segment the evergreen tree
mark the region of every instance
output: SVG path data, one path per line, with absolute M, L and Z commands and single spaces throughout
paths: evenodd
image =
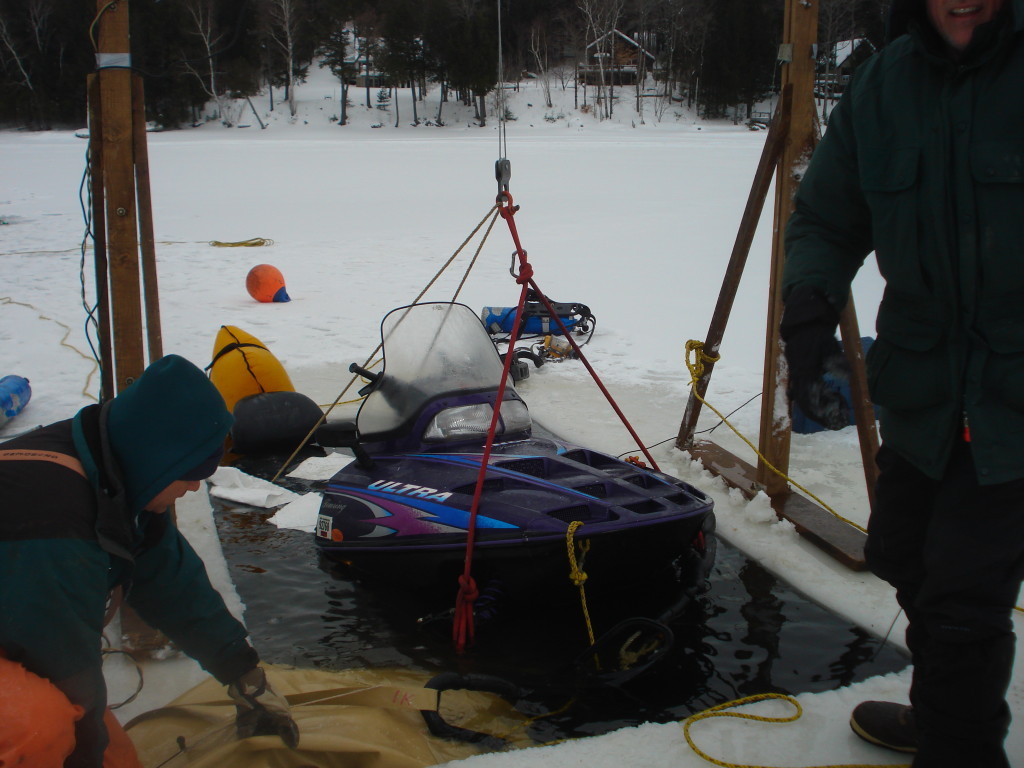
M 286 86 L 289 98 L 318 53 L 327 56 L 337 76 L 345 60 L 343 26 L 353 21 L 357 37 L 378 43 L 378 65 L 394 84 L 409 84 L 420 90 L 429 77 L 441 84 L 443 98 L 450 87 L 476 106 L 481 120 L 486 119 L 485 98 L 498 81 L 497 2 L 488 0 L 130 0 L 132 66 L 145 78 L 148 118 L 168 127 L 199 118 L 206 104 L 253 94 L 266 87 Z M 665 96 L 685 93 L 704 116 L 735 116 L 737 105 L 749 107 L 772 89 L 785 0 L 501 0 L 503 75 L 515 82 L 523 70 L 574 65 L 598 34 L 581 11 L 611 2 L 621 7 L 614 24 L 628 35 L 642 34 L 641 45 L 658 56 L 666 73 Z M 81 0 L 0 0 L 0 124 L 41 129 L 82 125 L 86 118 L 86 77 L 95 71 L 95 4 Z M 878 47 L 882 46 L 889 0 L 847 0 L 851 13 L 842 36 L 866 36 Z M 371 83 L 367 83 L 367 108 L 371 107 Z M 562 74 L 563 89 L 570 80 Z

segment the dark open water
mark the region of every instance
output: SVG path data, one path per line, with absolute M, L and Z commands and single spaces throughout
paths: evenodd
M 796 693 L 829 690 L 872 676 L 905 668 L 909 659 L 900 651 L 824 610 L 721 540 L 709 590 L 668 623 L 676 638 L 671 650 L 632 680 L 580 678 L 575 661 L 589 646 L 578 597 L 525 604 L 498 600 L 492 620 L 478 625 L 476 646 L 461 657 L 454 652 L 446 613 L 454 603 L 454 584 L 451 595 L 422 594 L 367 580 L 319 556 L 311 533 L 281 530 L 265 522 L 271 513 L 214 501 L 217 526 L 234 583 L 246 607 L 246 618 L 256 647 L 267 662 L 328 669 L 404 667 L 433 674 L 448 671 L 496 675 L 524 689 L 520 708 L 534 715 L 573 702 L 564 713 L 537 721 L 530 732 L 539 741 L 604 733 L 627 725 L 678 720 L 718 703 L 762 692 Z M 600 637 L 623 618 L 659 615 L 679 597 L 678 588 L 664 580 L 625 592 L 587 593 L 595 633 Z

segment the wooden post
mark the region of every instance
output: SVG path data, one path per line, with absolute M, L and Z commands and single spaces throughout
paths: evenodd
M 104 400 L 110 399 L 133 383 L 147 366 L 143 342 L 143 290 L 139 274 L 144 278 L 145 316 L 150 361 L 162 356 L 162 339 L 160 322 L 142 82 L 131 70 L 128 9 L 127 0 L 97 0 L 97 74 L 90 79 L 91 190 L 93 201 L 93 227 Z M 128 652 L 145 653 L 168 646 L 168 639 L 147 625 L 125 604 L 120 609 L 122 642 Z
M 146 314 L 146 323 L 149 359 L 156 360 L 163 356 L 162 347 L 162 334 L 160 318 L 154 230 L 146 132 L 144 90 L 142 77 L 133 73 L 132 80 L 133 110 L 133 142 L 136 177 L 139 220 L 141 236 L 142 272 Z
M 787 0 L 782 50 L 782 86 L 792 85 L 793 91 L 792 118 L 776 181 L 774 235 L 771 265 L 759 449 L 761 454 L 781 472 L 788 473 L 791 429 L 788 400 L 785 391 L 785 382 L 780 381 L 782 357 L 778 329 L 782 314 L 781 283 L 785 256 L 784 235 L 802 173 L 814 148 L 816 137 L 813 93 L 815 60 L 813 54 L 817 34 L 818 0 Z M 786 481 L 758 459 L 757 479 L 771 497 L 788 490 Z
M 814 62 L 812 53 L 817 27 L 817 0 L 786 0 L 784 43 L 779 52 L 783 65 L 782 104 L 791 104 L 787 125 L 773 138 L 785 146 L 778 148 L 766 146 L 729 266 L 705 345 L 709 354 L 715 354 L 722 337 L 757 217 L 749 221 L 756 190 L 767 189 L 763 164 L 767 158 L 777 158 L 775 211 L 759 450 L 779 471 L 788 472 L 791 425 L 785 382 L 780 380 L 782 363 L 778 332 L 782 309 L 781 284 L 785 254 L 784 234 L 802 171 L 809 159 L 816 141 L 815 113 L 813 100 Z M 710 441 L 693 439 L 700 406 L 697 394 L 704 396 L 710 375 L 710 366 L 706 364 L 704 375 L 695 383 L 677 439 L 677 447 L 688 451 L 702 465 L 749 499 L 766 490 L 777 515 L 793 523 L 798 533 L 853 570 L 864 570 L 864 532 L 794 491 L 760 459 L 756 467 Z M 873 495 L 875 474 L 874 455 L 878 444 L 873 408 L 868 398 L 865 373 L 852 297 L 842 316 L 841 327 L 851 373 L 851 390 L 870 500 Z
M 849 381 L 852 409 L 857 428 L 870 508 L 874 508 L 875 492 L 878 470 L 875 459 L 879 446 L 879 441 L 874 410 L 868 390 L 866 369 L 853 297 L 851 293 L 841 315 L 839 327 L 849 370 Z
M 107 258 L 109 264 L 110 292 L 109 296 L 113 331 L 113 361 L 103 361 L 111 369 L 116 393 L 133 382 L 145 368 L 142 339 L 142 315 L 140 291 L 133 133 L 132 89 L 130 63 L 128 3 L 97 0 L 98 22 L 97 57 L 102 133 L 102 182 L 105 198 Z

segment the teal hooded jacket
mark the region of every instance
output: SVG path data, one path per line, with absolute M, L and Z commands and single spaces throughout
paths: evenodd
M 194 364 L 171 354 L 152 364 L 135 383 L 104 405 L 87 406 L 73 418 L 37 430 L 2 446 L 8 456 L 20 453 L 26 460 L 0 461 L 0 648 L 7 657 L 50 680 L 86 712 L 76 727 L 77 745 L 66 766 L 101 766 L 107 737 L 102 721 L 106 700 L 101 651 L 104 616 L 109 594 L 117 585 L 124 588 L 126 602 L 149 624 L 159 630 L 224 684 L 257 666 L 259 658 L 248 642 L 245 627 L 232 616 L 209 580 L 202 561 L 166 514 L 144 510 L 158 493 L 218 451 L 232 424 L 219 392 Z M 81 468 L 34 458 L 38 451 L 79 461 Z
M 992 484 L 1024 477 L 1024 0 L 1006 0 L 999 17 L 975 31 L 970 47 L 955 61 L 926 19 L 925 0 L 894 0 L 895 39 L 860 67 L 831 115 L 826 133 L 806 168 L 787 230 L 783 296 L 799 285 L 818 286 L 838 308 L 846 303 L 852 279 L 872 250 L 886 284 L 876 323 L 877 337 L 867 356 L 869 388 L 879 412 L 882 440 L 928 476 L 939 478 L 967 421 L 979 483 Z

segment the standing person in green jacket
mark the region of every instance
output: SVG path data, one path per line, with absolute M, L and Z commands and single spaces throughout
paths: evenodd
M 812 418 L 835 429 L 849 423 L 841 397 L 823 385 L 822 374 L 842 360 L 834 332 L 854 276 L 872 250 L 886 284 L 877 319 L 877 337 L 867 356 L 869 389 L 880 414 L 879 478 L 865 546 L 869 568 L 892 585 L 909 621 L 907 641 L 914 663 L 909 705 L 865 701 L 854 710 L 850 723 L 857 734 L 877 744 L 915 754 L 914 768 L 1007 768 L 1004 742 L 1011 719 L 1006 697 L 1015 654 L 1012 615 L 1024 569 L 1024 0 L 893 0 L 889 45 L 860 67 L 834 111 L 802 181 L 788 228 L 781 333 L 789 369 L 790 395 Z
M 194 364 L 171 354 L 151 364 L 137 381 L 105 404 L 85 407 L 72 418 L 38 429 L 0 446 L 0 765 L 60 765 L 77 768 L 138 764 L 132 747 L 107 709 L 101 650 L 107 598 L 119 587 L 128 605 L 229 688 L 238 708 L 238 735 L 278 734 L 293 748 L 299 736 L 286 702 L 271 690 L 244 628 L 230 613 L 209 580 L 205 566 L 165 512 L 169 506 L 216 470 L 232 420 L 218 391 Z M 111 738 L 130 754 L 112 755 Z

